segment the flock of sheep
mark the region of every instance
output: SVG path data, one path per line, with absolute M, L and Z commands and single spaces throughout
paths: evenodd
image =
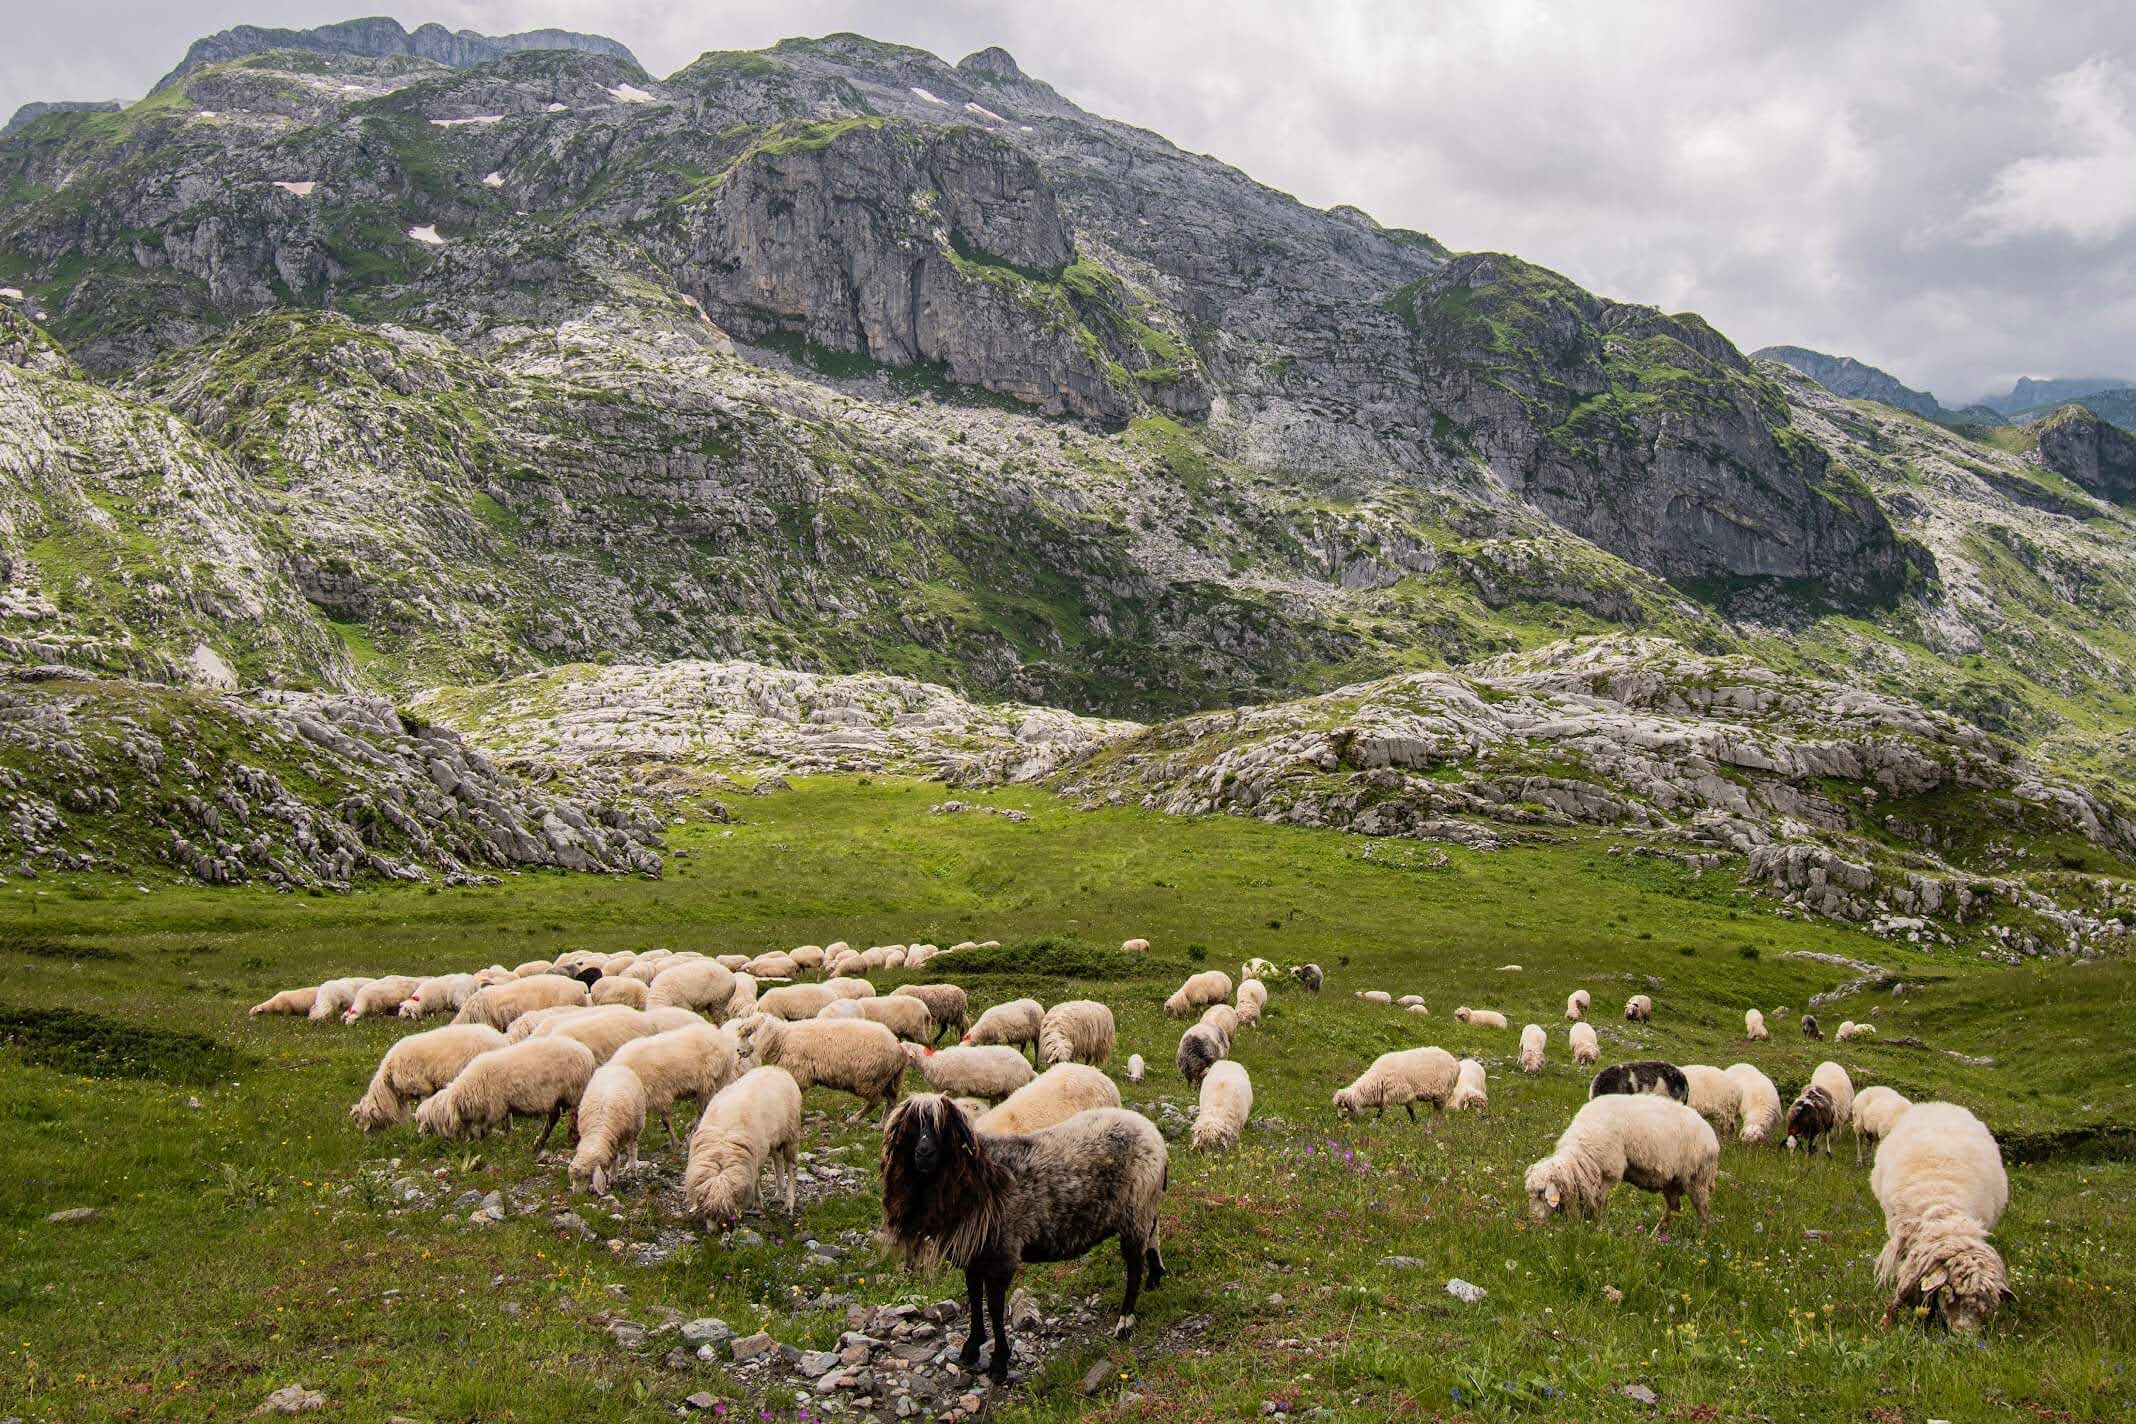
M 1118 1039 L 1112 1010 L 1096 1000 L 1009 1000 L 972 1017 L 967 991 L 949 982 L 910 985 L 877 996 L 870 972 L 912 969 L 976 946 L 882 946 L 858 952 L 843 943 L 754 956 L 580 951 L 551 960 L 431 977 L 346 978 L 277 994 L 251 1011 L 316 1019 L 455 1015 L 450 1025 L 402 1037 L 385 1054 L 351 1117 L 368 1132 L 413 1118 L 419 1133 L 476 1138 L 522 1117 L 545 1119 L 537 1152 L 566 1112 L 572 1113 L 571 1186 L 600 1193 L 638 1165 L 640 1137 L 652 1117 L 678 1142 L 671 1110 L 685 1098 L 700 1108 L 688 1140 L 683 1203 L 693 1218 L 729 1223 L 759 1201 L 765 1169 L 791 1215 L 805 1089 L 821 1085 L 885 1113 L 886 1228 L 916 1254 L 933 1253 L 965 1267 L 973 1294 L 972 1364 L 994 1286 L 1020 1261 L 1062 1259 L 1063 1241 L 1004 1237 L 1026 1215 L 1112 1220 L 1132 1260 L 1123 1334 L 1147 1263 L 1150 1285 L 1163 1275 L 1154 1231 L 1143 1127 L 1105 1071 Z M 1986 1239 L 2008 1198 L 1997 1144 L 1972 1114 L 1949 1103 L 1913 1105 L 1886 1087 L 1855 1093 L 1843 1067 L 1826 1061 L 1784 1115 L 1788 1146 L 1812 1149 L 1844 1124 L 1877 1153 L 1870 1181 L 1888 1225 L 1878 1279 L 1896 1284 L 1891 1306 L 1972 1330 L 2008 1295 L 2002 1262 Z M 1779 1091 L 1759 1068 L 1631 1062 L 1605 1068 L 1552 1152 L 1526 1171 L 1527 1204 L 1538 1222 L 1567 1209 L 1593 1217 L 1618 1181 L 1663 1195 L 1665 1220 L 1685 1198 L 1707 1222 L 1722 1133 L 1752 1144 L 1772 1140 L 1783 1120 Z M 1163 1004 L 1169 1016 L 1194 1019 L 1179 1037 L 1174 1067 L 1201 1097 L 1190 1140 L 1198 1151 L 1235 1147 L 1253 1106 L 1251 1076 L 1231 1055 L 1241 1033 L 1262 1021 L 1276 965 L 1255 958 L 1234 978 L 1219 969 L 1192 974 Z M 1332 1099 L 1337 1113 L 1485 1108 L 1489 1090 L 1483 1062 L 1423 1046 L 1383 1054 Z M 1134 1171 L 1114 1182 L 1088 1158 L 1000 1141 L 1061 1133 L 1117 1146 Z M 1601 1048 L 1580 989 L 1565 1004 L 1572 1061 L 1595 1064 Z M 975 1161 L 1024 1164 L 945 1173 L 932 1154 L 953 1137 Z M 1541 1072 L 1549 1036 L 1533 1022 L 1521 1028 L 1519 1067 Z M 1507 1029 L 1503 1013 L 1460 1007 L 1455 1016 L 1470 1026 Z M 1359 998 L 1428 1014 L 1422 998 L 1365 990 Z M 1649 1021 L 1654 1004 L 1642 993 L 1626 1003 L 1627 1020 Z M 1315 993 L 1324 976 L 1309 963 L 1289 973 Z M 897 1106 L 909 1071 L 929 1092 Z M 1006 1342 L 996 1310 L 996 1374 L 1006 1368 Z M 1750 1011 L 1746 1035 L 1766 1037 L 1762 1014 Z M 1147 1068 L 1132 1054 L 1125 1076 L 1141 1082 Z

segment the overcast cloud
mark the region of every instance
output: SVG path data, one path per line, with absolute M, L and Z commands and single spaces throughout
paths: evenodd
M 712 48 L 759 48 L 785 35 L 852 30 L 925 47 L 951 60 L 993 43 L 1086 108 L 1151 128 L 1315 204 L 1355 203 L 1386 223 L 1426 230 L 1455 248 L 1515 251 L 1611 296 L 1701 312 L 1746 348 L 1786 341 L 1862 358 L 1957 404 L 2025 375 L 2136 374 L 2136 7 L 2104 0 L 2029 5 L 1951 0 L 1802 0 L 1773 6 L 1506 0 L 1314 4 L 1285 0 L 1095 0 L 1050 5 L 769 0 L 441 0 L 426 7 L 386 6 L 409 27 L 427 20 L 494 33 L 551 25 L 605 33 L 627 43 L 657 76 Z M 74 0 L 73 4 L 11 7 L 0 46 L 0 114 L 29 99 L 135 97 L 178 60 L 191 38 L 240 22 L 305 26 L 368 12 L 360 0 Z

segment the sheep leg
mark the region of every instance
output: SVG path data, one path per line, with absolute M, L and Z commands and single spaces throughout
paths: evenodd
M 1414 1109 L 1413 1102 L 1406 1101 L 1402 1104 L 1409 1119 L 1413 1123 L 1417 1121 Z
M 790 1218 L 795 1215 L 796 1207 L 797 1172 L 797 1148 L 795 1142 L 790 1141 L 784 1145 L 779 1154 L 784 1184 L 784 1198 L 786 1215 Z
M 1682 1195 L 1681 1187 L 1671 1186 L 1663 1189 L 1664 1210 L 1656 1230 L 1658 1232 L 1666 1228 L 1672 1216 L 1680 1206 Z
M 551 1108 L 544 1127 L 534 1146 L 534 1152 L 538 1157 L 562 1116 L 562 1109 L 560 1104 Z
M 679 1140 L 672 1122 L 669 1108 L 662 1108 L 659 1112 L 660 1119 L 665 1129 L 671 1146 L 677 1144 Z
M 982 1294 L 982 1278 L 976 1269 L 967 1269 L 967 1290 L 970 1327 L 967 1338 L 960 1353 L 960 1361 L 964 1368 L 971 1369 L 976 1367 L 985 1333 L 985 1319 Z
M 1005 1305 L 1007 1286 L 1013 1274 L 1013 1266 L 1007 1269 L 998 1269 L 990 1274 L 986 1282 L 987 1304 L 994 1337 L 994 1350 L 989 1367 L 990 1376 L 996 1384 L 1005 1383 L 1008 1377 L 1011 1351 L 1006 1325 Z
M 1153 1289 L 1160 1286 L 1166 1273 L 1156 1229 L 1154 1225 L 1144 1248 L 1145 1258 L 1146 1284 Z
M 1126 1340 L 1132 1332 L 1135 1321 L 1135 1309 L 1142 1285 L 1146 1252 L 1141 1242 L 1123 1232 L 1121 1244 L 1126 1280 L 1124 1300 L 1114 1333 L 1116 1340 Z

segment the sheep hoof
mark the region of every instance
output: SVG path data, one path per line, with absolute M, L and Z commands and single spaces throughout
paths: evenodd
M 1114 1331 L 1114 1339 L 1123 1341 L 1129 1338 L 1136 1322 L 1136 1316 L 1130 1313 L 1121 1315 Z

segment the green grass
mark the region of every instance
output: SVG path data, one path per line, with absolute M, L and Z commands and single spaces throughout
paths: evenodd
M 925 975 L 963 980 L 979 1005 L 1026 993 L 1106 999 L 1151 1078 L 1122 1089 L 1131 1106 L 1190 1105 L 1158 1000 L 1192 967 L 1317 960 L 1330 977 L 1319 998 L 1278 983 L 1267 1024 L 1240 1042 L 1263 1119 L 1235 1155 L 1211 1159 L 1175 1142 L 1163 1226 L 1171 1277 L 1146 1299 L 1135 1342 L 1084 1341 L 1011 1392 L 1001 1418 L 1064 1419 L 1093 1409 L 1074 1384 L 1104 1357 L 1140 1396 L 1107 1418 L 1244 1419 L 1270 1399 L 1347 1418 L 1608 1420 L 1656 1417 L 1619 1392 L 1633 1382 L 1658 1392 L 1661 1417 L 1728 1420 L 2121 1419 L 2132 1411 L 2136 1271 L 2125 1249 L 2136 1171 L 2114 1146 L 2136 1121 L 2135 974 L 2126 962 L 1994 968 L 1967 949 L 1933 953 L 1776 916 L 1732 882 L 1577 837 L 1489 855 L 1452 849 L 1443 868 L 1364 859 L 1360 839 L 1235 819 L 1076 810 L 1032 790 L 979 793 L 1032 819 L 927 814 L 941 786 L 818 778 L 771 798 L 729 798 L 741 824 L 677 827 L 662 881 L 525 873 L 492 888 L 379 887 L 337 899 L 81 877 L 0 885 L 0 1024 L 34 1023 L 34 1043 L 0 1025 L 0 1410 L 31 1420 L 240 1418 L 281 1383 L 324 1389 L 341 1417 L 538 1421 L 668 1420 L 684 1394 L 737 1388 L 719 1369 L 664 1370 L 667 1340 L 630 1355 L 609 1340 L 606 1319 L 711 1314 L 807 1347 L 831 1342 L 840 1318 L 787 1312 L 792 1286 L 824 1284 L 867 1301 L 959 1295 L 951 1276 L 915 1277 L 859 1251 L 827 1278 L 778 1243 L 873 1226 L 873 1193 L 827 1199 L 754 1250 L 698 1241 L 654 1267 L 553 1231 L 548 1212 L 570 1204 L 605 1238 L 649 1242 L 663 1223 L 629 1190 L 621 1207 L 566 1197 L 558 1171 L 532 1165 L 524 1133 L 470 1147 L 350 1129 L 344 1112 L 399 1026 L 246 1019 L 245 1007 L 275 989 L 356 970 L 421 972 L 593 947 L 753 948 L 806 942 L 1000 939 L 1006 947 Z M 1528 1225 L 1517 1185 L 1585 1093 L 1562 1053 L 1562 998 L 1575 983 L 1593 991 L 1606 1057 L 1758 1062 L 1789 1093 L 1828 1055 L 1866 1081 L 1969 1103 L 2016 1146 L 2012 1206 L 1998 1234 L 2020 1297 L 1977 1344 L 1879 1328 L 1869 1264 L 1883 1234 L 1846 1141 L 1832 1161 L 1729 1146 L 1710 1233 L 1649 1236 L 1656 1200 L 1625 1190 L 1599 1224 Z M 1493 1074 L 1488 1115 L 1337 1124 L 1327 1096 L 1380 1051 L 1425 1041 L 1484 1057 Z M 1787 952 L 1837 952 L 1891 967 L 1911 989 L 1821 1007 L 1827 1021 L 1876 1016 L 1881 1042 L 1813 1045 L 1776 1018 L 1770 1044 L 1739 1042 L 1743 1007 L 1796 1008 L 1846 974 Z M 541 1208 L 485 1230 L 436 1209 L 388 1215 L 393 1177 L 439 1172 L 452 1193 L 531 1184 Z M 1043 1298 L 1118 1297 L 1118 1257 L 1103 1249 L 1081 1263 L 1032 1268 L 1023 1282 Z M 1455 1023 L 1462 1002 L 1550 1028 L 1551 1066 L 1534 1079 L 1513 1072 L 1514 1037 Z M 819 1091 L 832 1120 L 803 1146 L 867 1161 L 871 1134 Z M 1423 993 L 1430 1018 L 1362 1005 L 1354 989 Z M 1635 1028 L 1610 1011 L 1635 989 L 1654 993 L 1656 1021 Z M 1472 1306 L 1442 1292 L 1457 1274 L 1491 1292 Z M 46 1225 L 47 1213 L 83 1205 L 102 1213 L 84 1225 Z M 1154 941 L 1146 960 L 1116 950 L 1130 934 Z

